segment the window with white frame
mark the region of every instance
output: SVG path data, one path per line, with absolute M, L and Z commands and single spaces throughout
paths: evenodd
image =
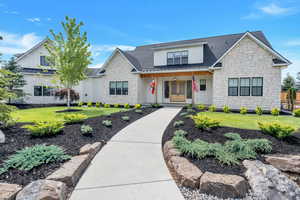
M 207 84 L 206 83 L 206 79 L 200 79 L 200 84 L 198 85 L 200 85 L 199 89 L 201 90 L 199 91 L 206 91 Z
M 109 84 L 109 94 L 112 95 L 128 95 L 128 81 L 110 81 Z
M 263 78 L 261 77 L 253 77 L 252 80 L 252 96 L 263 96 Z
M 229 78 L 228 81 L 228 96 L 263 96 L 263 77 L 250 77 L 246 78 L 242 77 L 244 78 Z
M 188 64 L 188 52 L 187 50 L 185 51 L 169 52 L 167 54 L 167 65 L 177 65 Z
M 34 86 L 34 96 L 54 96 L 55 94 L 55 87 L 47 86 Z
M 229 78 L 228 85 L 228 96 L 238 96 L 239 92 L 238 93 L 239 88 L 238 90 L 239 86 L 239 79 L 237 78 Z
M 240 96 L 250 96 L 251 80 L 250 78 L 240 78 Z

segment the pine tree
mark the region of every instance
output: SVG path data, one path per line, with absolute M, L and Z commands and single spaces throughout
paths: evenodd
M 91 64 L 91 53 L 89 50 L 90 44 L 87 43 L 87 33 L 85 32 L 81 33 L 80 29 L 83 25 L 82 21 L 77 25 L 75 18 L 66 17 L 66 22 L 62 22 L 64 33 L 60 32 L 56 35 L 53 30 L 49 30 L 53 38 L 53 39 L 46 43 L 46 47 L 50 54 L 48 58 L 49 62 L 52 63 L 52 67 L 56 69 L 55 75 L 57 80 L 59 84 L 68 90 L 67 104 L 70 108 L 70 91 L 74 86 L 78 85 L 80 81 L 86 79 L 85 71 L 89 64 Z

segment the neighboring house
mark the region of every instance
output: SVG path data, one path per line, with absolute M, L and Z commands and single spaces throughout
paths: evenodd
M 267 110 L 276 107 L 280 108 L 281 78 L 281 70 L 292 63 L 274 50 L 262 32 L 250 32 L 180 41 L 140 46 L 136 47 L 134 51 L 123 51 L 117 48 L 100 69 L 88 69 L 88 79 L 81 82 L 76 89 L 80 94 L 82 101 L 98 101 L 112 104 L 117 103 L 143 104 L 156 103 L 176 103 L 213 104 L 220 108 L 227 105 L 234 109 L 238 109 L 243 106 L 254 110 L 256 106 L 260 106 Z M 39 86 L 54 86 L 48 80 L 54 71 L 50 71 L 37 75 L 37 65 L 46 65 L 43 56 L 47 55 L 42 42 L 21 56 L 17 60 L 20 65 L 24 67 L 25 76 L 28 84 L 24 89 L 33 95 L 27 98 L 27 103 L 55 103 L 52 97 L 46 96 L 36 96 L 34 90 L 38 95 L 45 90 Z M 192 90 L 193 79 L 197 87 L 197 91 Z M 152 94 L 150 86 L 154 83 L 155 87 L 154 94 Z

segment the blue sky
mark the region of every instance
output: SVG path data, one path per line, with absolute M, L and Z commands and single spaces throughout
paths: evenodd
M 263 0 L 259 1 L 251 0 L 228 0 L 224 1 L 216 0 L 190 0 L 184 1 L 170 0 L 158 1 L 142 0 L 105 1 L 87 0 L 83 1 L 67 0 L 46 0 L 42 1 L 32 0 L 0 0 L 0 35 L 4 36 L 4 41 L 0 41 L 0 51 L 5 59 L 16 53 L 24 52 L 49 34 L 49 28 L 57 32 L 61 30 L 60 23 L 66 15 L 73 17 L 85 23 L 83 30 L 87 31 L 94 59 L 92 66 L 101 66 L 112 51 L 117 46 L 123 49 L 131 49 L 135 46 L 153 43 L 196 38 L 258 30 L 262 30 L 270 41 L 275 49 L 292 61 L 294 63 L 284 73 L 289 72 L 294 75 L 300 71 L 300 0 Z

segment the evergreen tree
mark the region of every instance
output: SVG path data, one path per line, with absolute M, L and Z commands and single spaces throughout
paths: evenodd
M 288 109 L 293 111 L 296 98 L 296 82 L 294 78 L 289 74 L 287 74 L 287 76 L 283 81 L 283 87 L 282 85 L 283 90 L 287 92 L 287 97 Z
M 299 90 L 300 90 L 300 72 L 298 72 L 296 84 L 296 89 Z
M 89 64 L 91 64 L 91 53 L 89 50 L 90 45 L 87 42 L 87 33 L 85 32 L 82 33 L 80 29 L 83 25 L 82 21 L 77 25 L 75 18 L 66 17 L 66 22 L 62 22 L 62 25 L 64 32 L 60 32 L 56 35 L 53 30 L 49 30 L 53 38 L 53 39 L 46 43 L 46 47 L 50 54 L 48 58 L 49 62 L 52 63 L 52 67 L 56 69 L 55 75 L 59 85 L 61 85 L 67 90 L 68 94 L 67 99 L 67 104 L 70 108 L 70 92 L 73 87 L 79 84 L 80 81 L 86 79 L 85 71 Z

